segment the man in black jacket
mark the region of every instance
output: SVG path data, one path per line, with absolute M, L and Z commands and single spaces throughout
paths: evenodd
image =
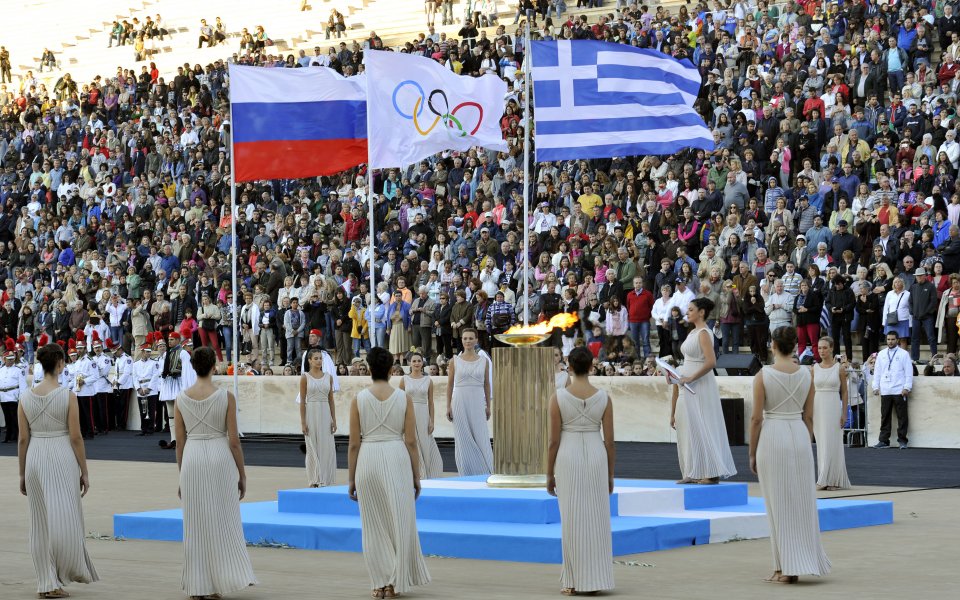
M 830 179 L 831 185 L 830 190 L 823 194 L 823 216 L 825 221 L 829 221 L 830 216 L 834 211 L 839 209 L 839 200 L 845 199 L 848 209 L 851 205 L 851 201 L 848 193 L 841 188 L 839 177 L 833 177 Z
M 915 282 L 910 289 L 911 312 L 913 319 L 911 347 L 911 357 L 914 362 L 919 360 L 921 329 L 925 334 L 930 347 L 931 357 L 937 353 L 937 341 L 935 329 L 936 314 L 939 306 L 936 288 L 932 282 L 927 279 L 925 268 L 918 268 L 915 272 Z
M 865 106 L 868 99 L 873 95 L 879 95 L 880 91 L 876 73 L 871 68 L 869 64 L 863 64 L 859 73 L 855 76 L 853 85 L 851 88 L 851 93 L 859 106 Z
M 175 327 L 179 325 L 185 317 L 186 311 L 190 310 L 192 314 L 196 314 L 197 310 L 196 304 L 192 297 L 181 287 L 172 287 L 169 291 L 171 302 L 171 314 L 172 322 Z
M 951 34 L 960 30 L 960 21 L 957 16 L 953 14 L 953 6 L 946 4 L 943 8 L 943 14 L 936 22 L 941 49 L 946 49 L 950 44 L 951 38 Z
M 860 253 L 858 239 L 848 231 L 848 222 L 842 219 L 837 222 L 837 229 L 830 241 L 830 254 L 837 263 L 842 262 L 842 255 L 847 250 L 853 251 L 855 257 Z
M 960 228 L 956 225 L 951 225 L 950 230 L 950 237 L 940 246 L 939 251 L 944 263 L 944 273 L 953 273 L 960 272 Z
M 842 336 L 844 349 L 848 361 L 852 361 L 852 342 L 851 329 L 852 317 L 856 299 L 853 292 L 848 285 L 849 281 L 846 276 L 838 275 L 832 279 L 832 288 L 826 294 L 826 303 L 831 316 L 831 336 L 834 340 L 834 352 L 838 353 Z

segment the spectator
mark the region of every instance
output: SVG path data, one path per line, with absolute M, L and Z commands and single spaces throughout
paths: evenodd
M 283 318 L 283 330 L 286 341 L 286 362 L 290 364 L 296 364 L 300 356 L 302 342 L 307 323 L 305 314 L 300 307 L 298 297 L 289 298 L 289 309 L 285 311 Z
M 670 316 L 670 308 L 672 300 L 672 289 L 670 285 L 665 284 L 659 287 L 661 296 L 654 302 L 651 311 L 651 319 L 657 328 L 659 348 L 658 355 L 661 359 L 671 354 L 671 348 L 668 324 Z
M 643 288 L 643 277 L 633 277 L 633 290 L 626 294 L 626 305 L 630 334 L 636 348 L 642 350 L 645 357 L 651 355 L 650 334 L 650 324 L 654 302 L 652 294 Z
M 41 56 L 40 63 L 38 67 L 38 72 L 42 73 L 44 68 L 47 67 L 51 73 L 57 68 L 57 61 L 55 55 L 49 48 L 45 48 Z
M 851 333 L 856 299 L 854 294 L 850 287 L 848 278 L 843 275 L 836 275 L 831 281 L 831 285 L 825 296 L 825 304 L 829 310 L 831 339 L 835 340 L 836 347 L 832 351 L 839 355 L 841 338 L 843 342 L 845 354 L 848 361 L 852 361 L 852 337 Z
M 936 288 L 927 278 L 927 271 L 923 268 L 917 268 L 914 274 L 916 280 L 910 288 L 909 299 L 911 304 L 910 311 L 912 318 L 911 357 L 914 362 L 918 362 L 921 342 L 921 334 L 925 335 L 931 351 L 931 357 L 937 353 L 937 340 L 934 327 L 937 316 L 938 301 Z
M 955 357 L 947 356 L 942 359 L 942 365 L 940 371 L 932 370 L 931 372 L 927 372 L 931 365 L 925 370 L 924 374 L 927 375 L 951 377 L 955 377 L 960 376 L 960 371 L 958 371 L 957 360 Z
M 212 27 L 208 25 L 206 19 L 201 19 L 201 25 L 199 31 L 198 43 L 197 47 L 198 49 L 202 47 L 203 43 L 207 44 L 208 48 L 211 47 L 215 44 L 214 31 Z
M 199 326 L 200 345 L 212 347 L 217 357 L 217 361 L 223 361 L 223 356 L 220 349 L 218 334 L 223 315 L 219 307 L 213 303 L 209 295 L 203 294 L 201 300 L 201 305 L 198 311 L 197 318 Z M 232 341 L 232 334 L 230 338 Z
M 875 291 L 871 282 L 867 281 L 855 282 L 854 289 L 856 296 L 856 310 L 858 317 L 858 332 L 861 338 L 861 345 L 863 362 L 866 362 L 869 356 L 877 351 L 879 347 L 879 341 L 882 329 L 881 298 L 881 293 Z
M 731 280 L 727 280 L 723 282 L 716 309 L 722 337 L 720 343 L 723 354 L 731 353 L 738 354 L 741 343 L 743 324 L 743 311 L 741 298 L 737 293 Z
M 608 347 L 613 349 L 617 352 L 622 351 L 623 345 L 623 340 L 628 328 L 628 316 L 627 309 L 620 302 L 619 297 L 612 297 L 606 312 L 605 330 Z
M 898 341 L 903 344 L 909 337 L 911 314 L 910 316 L 911 305 L 910 292 L 905 289 L 904 279 L 898 276 L 893 279 L 893 287 L 886 295 L 883 306 L 882 313 L 884 321 L 884 334 L 896 333 Z
M 771 291 L 768 296 L 764 307 L 769 323 L 769 329 L 771 333 L 780 327 L 791 326 L 792 322 L 791 312 L 796 309 L 798 314 L 810 312 L 810 310 L 800 311 L 801 307 L 807 308 L 808 302 L 806 298 L 801 302 L 796 302 L 794 298 L 785 292 L 782 279 L 775 279 Z M 816 312 L 816 322 L 819 323 L 819 312 Z M 804 294 L 802 284 L 800 294 Z M 819 339 L 815 336 L 812 340 Z M 817 301 L 814 297 L 811 301 Z M 819 331 L 819 324 L 816 329 Z
M 812 351 L 814 360 L 819 362 L 820 358 L 817 343 L 820 338 L 820 317 L 824 302 L 823 297 L 819 290 L 811 288 L 809 281 L 803 281 L 800 285 L 799 293 L 793 300 L 793 307 L 792 312 L 796 313 L 798 340 L 798 354 L 803 355 L 808 348 Z M 768 298 L 768 306 L 773 302 L 779 302 L 782 298 L 781 292 L 777 292 Z M 778 318 L 782 317 L 779 308 L 771 312 L 771 331 L 776 329 L 773 325 L 774 318 L 772 315 L 776 314 Z M 782 289 L 782 280 L 777 280 L 776 289 Z
M 12 66 L 9 52 L 4 46 L 0 46 L 0 83 L 12 83 Z
M 325 28 L 325 36 L 328 41 L 331 37 L 331 34 L 335 34 L 338 39 L 345 33 L 346 28 L 344 15 L 335 8 L 332 8 Z M 428 25 L 432 25 L 430 13 L 428 13 Z M 431 1 L 426 4 L 435 4 Z
M 958 351 L 958 343 L 960 324 L 960 275 L 953 273 L 950 277 L 950 288 L 945 291 L 940 301 L 935 325 L 939 335 L 938 341 L 946 343 L 947 352 L 955 355 Z

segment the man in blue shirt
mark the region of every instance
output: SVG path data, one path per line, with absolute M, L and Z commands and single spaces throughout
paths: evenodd
M 832 234 L 829 228 L 823 226 L 823 217 L 818 213 L 814 218 L 814 225 L 804 233 L 809 246 L 815 248 L 822 242 L 827 244 L 828 248 L 832 238 Z
M 860 181 L 858 176 L 854 173 L 851 165 L 846 163 L 843 167 L 843 174 L 838 177 L 839 184 L 842 191 L 846 192 L 848 198 L 852 199 L 856 196 Z
M 904 74 L 904 70 L 909 68 L 909 58 L 906 52 L 903 48 L 898 47 L 897 38 L 892 36 L 888 38 L 888 48 L 883 54 L 881 62 L 881 66 L 886 72 L 891 93 L 898 94 L 903 87 L 905 78 Z
M 180 266 L 180 262 L 176 255 L 173 255 L 172 248 L 169 244 L 164 247 L 164 255 L 161 259 L 160 264 L 162 270 L 169 274 L 176 270 L 179 270 Z
M 905 18 L 902 26 L 897 36 L 897 46 L 906 50 L 910 48 L 917 37 L 917 33 L 911 17 Z
M 869 121 L 865 117 L 864 109 L 861 107 L 857 107 L 854 113 L 854 118 L 850 123 L 849 128 L 857 130 L 859 138 L 868 142 L 868 144 L 872 142 L 875 126 Z

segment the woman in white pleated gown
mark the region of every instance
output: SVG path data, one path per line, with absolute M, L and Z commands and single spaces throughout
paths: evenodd
M 572 350 L 568 358 L 572 377 L 568 386 L 557 390 L 550 403 L 550 440 L 547 469 L 547 492 L 558 497 L 561 519 L 562 548 L 563 562 L 561 576 L 562 594 L 569 595 L 614 589 L 610 501 L 610 495 L 613 491 L 615 454 L 612 404 L 605 391 L 596 389 L 590 383 L 587 375 L 594 358 L 588 349 L 580 347 Z
M 191 599 L 200 599 L 227 594 L 257 584 L 248 555 L 241 522 L 240 503 L 245 494 L 246 482 L 242 451 L 238 437 L 236 402 L 232 394 L 214 385 L 211 376 L 217 358 L 211 347 L 200 347 L 193 352 L 191 362 L 197 377 L 196 383 L 181 392 L 176 400 L 175 421 L 179 443 L 176 448 L 180 477 L 180 494 L 183 506 L 183 534 L 184 560 L 182 588 Z
M 38 598 L 60 598 L 68 595 L 62 588 L 69 582 L 89 583 L 100 580 L 85 547 L 85 534 L 81 498 L 90 490 L 84 446 L 79 424 L 79 411 L 76 396 L 66 388 L 60 386 L 59 379 L 65 365 L 63 348 L 55 344 L 48 344 L 37 350 L 37 359 L 43 367 L 44 378 L 36 387 L 21 394 L 18 410 L 20 471 L 20 492 L 28 497 L 30 517 L 29 545 L 38 580 Z
M 318 349 L 309 349 L 307 359 L 308 371 L 300 376 L 300 397 L 305 399 L 300 405 L 301 425 L 305 440 L 306 456 L 305 461 L 308 483 L 311 488 L 334 485 L 336 477 L 336 451 L 334 435 L 337 430 L 332 382 L 332 375 L 323 371 L 323 352 Z
M 409 375 L 403 375 L 398 388 L 405 391 L 412 402 L 416 420 L 416 425 L 419 461 L 419 472 L 422 479 L 430 479 L 441 477 L 443 473 L 443 462 L 436 442 L 433 436 L 434 426 L 434 414 L 433 387 L 431 378 L 424 374 L 424 360 L 421 354 L 414 352 L 408 358 L 411 370 Z
M 554 348 L 555 372 L 555 388 L 558 390 L 566 387 L 570 380 L 570 378 L 564 367 L 564 361 L 562 351 L 558 348 Z
M 768 517 L 774 562 L 774 573 L 766 581 L 777 583 L 796 583 L 801 575 L 824 575 L 830 571 L 830 562 L 822 547 L 817 509 L 811 436 L 814 410 L 814 388 L 811 371 L 793 363 L 792 356 L 797 344 L 796 328 L 785 326 L 775 330 L 772 335 L 773 365 L 765 367 L 754 378 L 754 401 L 751 426 L 750 467 L 757 474 Z
M 714 303 L 707 298 L 698 298 L 690 302 L 686 316 L 693 329 L 681 346 L 684 361 L 677 371 L 682 377 L 679 383 L 679 394 L 671 420 L 677 434 L 677 448 L 682 477 L 678 483 L 717 484 L 721 478 L 729 478 L 737 473 L 728 442 L 719 393 L 719 389 L 713 370 L 716 363 L 712 332 L 706 327 L 706 317 L 713 309 Z M 689 385 L 695 393 L 689 393 L 683 384 Z M 668 377 L 668 384 L 678 383 Z
M 458 473 L 463 476 L 485 475 L 493 472 L 493 455 L 488 423 L 491 413 L 490 405 L 491 387 L 489 375 L 490 361 L 477 353 L 478 336 L 476 330 L 468 328 L 462 331 L 461 338 L 464 351 L 452 359 L 448 365 L 447 418 L 454 424 L 455 456 Z
M 428 584 L 430 579 L 422 554 L 416 524 L 415 502 L 420 492 L 419 466 L 414 409 L 406 393 L 389 385 L 389 373 L 394 361 L 393 356 L 385 348 L 375 347 L 367 355 L 373 385 L 359 393 L 351 405 L 349 456 L 349 498 L 359 502 L 364 560 L 370 577 L 374 598 L 393 598 L 416 586 Z
M 846 421 L 848 398 L 845 366 L 835 361 L 834 353 L 834 341 L 830 336 L 826 336 L 819 339 L 818 349 L 822 362 L 813 367 L 815 387 L 814 406 L 814 434 L 817 453 L 817 490 L 837 490 L 851 487 L 846 468 L 843 440 L 843 426 Z

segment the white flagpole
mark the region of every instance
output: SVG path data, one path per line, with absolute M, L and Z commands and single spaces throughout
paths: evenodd
M 232 349 L 233 377 L 233 392 L 239 408 L 239 336 L 240 318 L 238 309 L 239 303 L 237 276 L 238 254 L 238 244 L 236 224 L 238 216 L 236 191 L 237 185 L 235 178 L 235 157 L 233 104 L 231 100 L 230 105 L 230 163 L 231 217 L 231 263 L 232 275 L 231 288 L 234 300 L 233 305 Z
M 530 66 L 532 59 L 532 53 L 530 45 L 530 33 L 529 20 L 525 24 L 524 89 L 524 149 L 523 153 L 524 169 L 523 197 L 524 201 L 523 214 L 524 222 L 523 226 L 524 238 L 523 277 L 523 326 L 529 326 L 529 273 L 530 265 L 529 234 L 530 174 L 529 170 L 530 160 L 530 126 L 532 122 L 529 100 L 530 96 Z
M 369 233 L 369 240 L 368 259 L 370 267 L 370 282 L 369 286 L 370 294 L 369 310 L 372 323 L 368 322 L 368 328 L 371 350 L 376 344 L 375 330 L 376 326 L 375 317 L 377 297 L 376 292 L 375 264 L 374 251 L 376 241 L 375 234 L 374 218 L 373 171 L 370 150 L 370 139 L 372 132 L 370 121 L 370 111 L 368 107 L 366 116 L 367 124 L 368 152 L 366 186 L 368 209 Z M 367 100 L 369 108 L 369 83 L 367 88 Z M 369 52 L 364 55 L 369 56 Z
M 370 242 L 368 252 L 368 259 L 370 266 L 370 315 L 374 322 L 372 323 L 368 322 L 368 331 L 370 338 L 371 350 L 375 345 L 375 309 L 377 300 L 375 282 L 375 268 L 374 249 L 375 245 L 374 206 L 373 183 L 373 171 L 370 166 L 368 150 L 367 179 L 366 177 L 367 191 L 368 213 Z

